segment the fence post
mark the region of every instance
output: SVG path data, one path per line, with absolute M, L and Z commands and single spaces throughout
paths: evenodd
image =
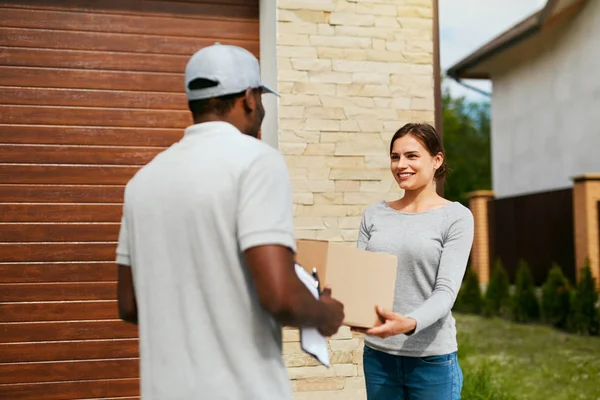
M 599 208 L 598 204 L 600 201 L 600 173 L 591 173 L 572 178 L 574 182 L 573 191 L 573 210 L 575 246 L 575 262 L 578 280 L 580 275 L 580 269 L 584 267 L 587 259 L 589 258 L 592 275 L 595 279 L 597 288 L 600 288 L 600 245 Z
M 494 191 L 481 190 L 472 192 L 468 194 L 469 202 L 469 207 L 474 217 L 474 240 L 471 255 L 471 266 L 478 275 L 480 284 L 487 285 L 489 281 L 490 271 L 490 246 L 489 227 L 488 210 L 489 202 L 494 198 Z

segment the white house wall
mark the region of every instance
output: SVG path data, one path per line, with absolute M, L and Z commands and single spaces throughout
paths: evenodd
M 572 185 L 571 177 L 585 173 L 600 171 L 600 81 L 600 1 L 591 1 L 575 18 L 512 49 L 502 57 L 502 63 L 491 59 L 494 66 L 492 76 L 494 87 L 492 103 L 492 152 L 493 186 L 498 198 L 565 188 Z

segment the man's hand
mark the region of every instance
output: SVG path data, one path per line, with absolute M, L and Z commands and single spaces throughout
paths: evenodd
M 400 314 L 384 310 L 379 306 L 376 307 L 376 312 L 378 316 L 378 320 L 374 327 L 367 329 L 353 329 L 353 331 L 364 333 L 368 335 L 377 336 L 383 338 L 400 334 L 411 334 L 416 328 L 417 321 L 412 318 L 408 318 Z
M 318 328 L 319 332 L 324 336 L 331 336 L 335 334 L 343 323 L 344 317 L 343 304 L 331 297 L 332 292 L 330 287 L 326 287 L 322 293 L 319 300 L 325 307 L 325 317 Z
M 122 320 L 137 325 L 138 321 L 138 315 L 137 304 L 133 280 L 131 267 L 124 265 L 118 265 L 118 283 L 117 287 L 118 307 L 119 315 Z
M 331 289 L 327 288 L 318 300 L 297 276 L 295 270 L 294 254 L 289 248 L 279 245 L 264 245 L 251 248 L 245 251 L 245 258 L 251 273 L 261 306 L 282 325 L 297 327 L 316 327 L 325 337 L 334 334 L 342 323 L 344 316 L 342 304 L 331 297 Z

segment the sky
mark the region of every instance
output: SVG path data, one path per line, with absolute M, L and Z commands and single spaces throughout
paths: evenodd
M 533 13 L 540 9 L 546 4 L 547 0 L 439 0 L 440 36 L 440 61 L 443 75 L 445 75 L 445 70 L 464 58 L 495 37 Z M 487 97 L 465 88 L 448 79 L 445 83 L 450 89 L 453 96 L 466 96 L 469 100 L 476 101 L 487 100 Z M 490 81 L 484 80 L 468 80 L 464 82 L 489 92 L 493 89 Z

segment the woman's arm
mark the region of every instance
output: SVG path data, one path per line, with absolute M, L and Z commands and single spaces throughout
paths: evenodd
M 473 241 L 474 231 L 474 224 L 473 217 L 470 212 L 466 212 L 450 226 L 447 239 L 443 247 L 433 294 L 418 308 L 404 316 L 399 314 L 384 311 L 378 314 L 385 319 L 381 326 L 373 328 L 365 333 L 384 337 L 401 333 L 416 333 L 428 327 L 449 313 L 455 301 L 465 273 Z M 411 329 L 414 324 L 412 320 L 416 321 L 416 328 Z

